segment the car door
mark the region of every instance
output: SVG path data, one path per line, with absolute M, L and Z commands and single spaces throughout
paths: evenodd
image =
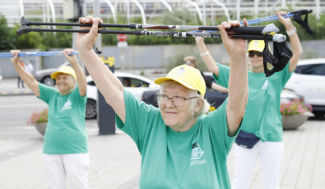
M 97 87 L 94 82 L 93 80 L 89 81 L 87 83 L 87 98 L 93 99 L 93 100 L 97 101 L 97 96 L 98 98 L 97 93 Z
M 119 77 L 119 78 L 121 81 L 126 90 L 127 90 L 133 94 L 137 99 L 141 100 L 143 92 L 148 90 L 149 88 L 149 83 L 145 81 L 136 78 L 130 77 Z
M 313 64 L 303 65 L 297 66 L 295 72 L 290 79 L 287 84 L 285 88 L 292 89 L 296 91 L 299 94 L 303 95 L 305 98 L 306 103 L 314 105 L 325 105 L 325 63 L 316 63 L 318 64 Z

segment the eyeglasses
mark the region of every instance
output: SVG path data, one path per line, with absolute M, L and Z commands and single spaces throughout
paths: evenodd
M 167 95 L 163 94 L 156 94 L 156 95 L 158 102 L 159 105 L 164 105 L 162 106 L 166 105 L 169 100 L 170 99 L 171 99 L 172 104 L 176 107 L 182 107 L 184 104 L 185 100 L 188 100 L 200 97 L 198 96 L 188 98 L 180 97 L 181 96 L 177 96 L 171 97 L 173 98 L 168 98 Z
M 257 57 L 262 57 L 263 55 L 263 53 L 258 51 L 249 51 L 249 57 L 254 57 L 256 53 Z

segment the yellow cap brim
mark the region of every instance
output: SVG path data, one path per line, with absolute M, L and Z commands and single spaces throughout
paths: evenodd
M 185 87 L 192 90 L 198 91 L 196 88 L 186 82 L 183 81 L 179 79 L 172 78 L 166 77 L 161 77 L 163 78 L 159 78 L 154 81 L 154 83 L 159 85 L 164 82 L 170 80 L 171 80 L 175 81 L 179 83 Z
M 264 48 L 263 49 L 257 48 L 252 48 L 248 50 L 245 52 L 254 51 L 263 52 Z
M 76 77 L 70 73 L 62 71 L 56 71 L 52 73 L 51 76 L 52 79 L 56 79 L 58 74 L 62 73 L 66 74 L 71 75 L 76 79 Z

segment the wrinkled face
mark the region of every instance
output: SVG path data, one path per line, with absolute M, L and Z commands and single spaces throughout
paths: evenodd
M 74 77 L 68 74 L 61 73 L 57 75 L 56 82 L 57 87 L 60 93 L 64 93 L 71 90 L 73 87 L 74 89 L 75 82 L 74 78 L 72 78 Z
M 252 57 L 249 56 L 252 67 L 259 67 L 263 66 L 263 56 L 258 56 L 256 55 L 260 53 L 257 51 L 251 51 L 248 53 L 254 54 L 254 56 Z
M 183 106 L 179 107 L 175 107 L 172 102 L 171 99 L 169 99 L 167 103 L 164 105 L 160 105 L 161 114 L 164 121 L 167 126 L 176 128 L 184 126 L 189 121 L 194 118 L 188 110 L 189 106 L 191 100 L 185 100 Z M 162 92 L 162 94 L 167 95 L 168 98 L 172 98 L 172 97 L 177 96 L 187 98 L 191 97 L 190 92 L 190 90 L 186 88 L 179 84 L 176 84 L 176 85 L 169 87 L 164 88 Z

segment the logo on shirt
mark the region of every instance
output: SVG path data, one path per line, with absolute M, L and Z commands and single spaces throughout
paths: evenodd
M 197 142 L 193 144 L 192 145 L 192 152 L 191 157 L 190 161 L 191 159 L 190 165 L 200 164 L 204 164 L 206 161 L 205 159 L 201 160 L 199 160 L 202 156 L 204 153 L 204 152 L 200 147 L 198 143 Z
M 61 111 L 63 110 L 70 109 L 71 109 L 72 102 L 71 104 L 70 100 L 66 100 L 68 101 L 65 103 Z
M 267 89 L 268 85 L 269 85 L 268 80 L 266 80 L 263 85 L 261 89 Z

